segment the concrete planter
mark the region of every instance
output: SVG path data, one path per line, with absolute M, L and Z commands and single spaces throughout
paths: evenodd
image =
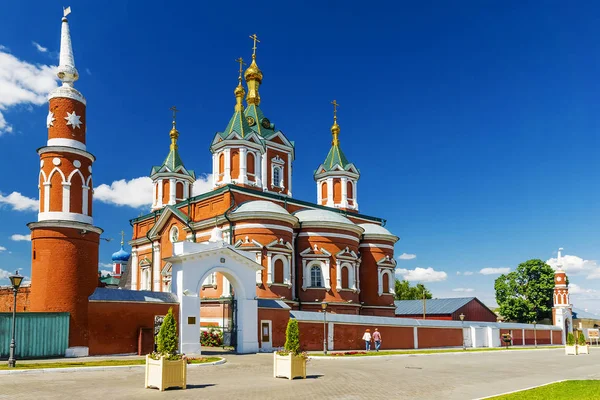
M 576 355 L 578 354 L 578 350 L 576 345 L 571 345 L 573 346 L 566 345 L 565 348 L 565 354 L 568 355 Z
M 306 378 L 306 365 L 307 359 L 292 354 L 284 355 L 278 355 L 277 352 L 274 352 L 274 377 L 282 377 L 290 379 L 294 379 L 296 377 Z
M 578 345 L 578 354 L 589 354 L 589 345 Z
M 161 392 L 170 387 L 179 387 L 186 390 L 187 372 L 187 362 L 185 359 L 177 360 L 166 360 L 163 356 L 158 360 L 153 360 L 148 354 L 146 357 L 145 388 L 153 387 L 158 388 Z

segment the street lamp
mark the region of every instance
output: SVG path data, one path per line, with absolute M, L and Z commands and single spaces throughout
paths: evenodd
M 537 347 L 537 334 L 536 327 L 537 321 L 534 320 L 533 324 L 534 326 L 534 345 L 536 349 Z
M 324 333 L 323 346 L 323 350 L 324 354 L 327 354 L 327 345 L 326 326 L 326 316 L 328 304 L 326 302 L 322 302 L 321 305 L 323 311 L 324 319 L 323 331 Z
M 23 276 L 19 275 L 17 270 L 14 275 L 10 275 L 9 278 L 13 289 L 14 299 L 13 307 L 12 326 L 12 334 L 10 346 L 10 350 L 8 364 L 8 368 L 13 368 L 16 366 L 15 353 L 15 338 L 16 316 L 17 292 L 24 278 Z
M 466 350 L 465 340 L 464 333 L 464 320 L 465 316 L 462 312 L 459 316 L 459 317 L 461 321 L 462 340 L 463 346 L 463 350 Z

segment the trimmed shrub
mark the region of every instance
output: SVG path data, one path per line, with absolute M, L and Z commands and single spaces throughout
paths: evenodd
M 295 355 L 299 355 L 301 353 L 300 349 L 299 334 L 299 329 L 298 320 L 290 318 L 287 325 L 286 332 L 286 341 L 284 346 L 285 350 Z
M 164 319 L 157 337 L 157 356 L 164 356 L 170 359 L 176 359 L 181 358 L 177 355 L 178 347 L 177 323 L 174 317 L 172 308 L 170 308 Z
M 576 345 L 575 344 L 575 338 L 573 334 L 574 333 L 568 333 L 567 338 L 567 345 L 572 346 Z
M 585 346 L 587 344 L 586 341 L 584 334 L 584 333 L 580 331 L 579 333 L 578 340 L 578 344 L 582 346 Z

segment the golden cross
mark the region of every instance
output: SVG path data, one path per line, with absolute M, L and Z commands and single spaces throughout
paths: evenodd
M 330 103 L 334 106 L 334 119 L 337 119 L 337 107 L 339 107 L 339 104 L 335 101 L 337 100 L 332 100 L 334 101 Z
M 258 38 L 256 34 L 254 34 L 250 36 L 251 40 L 252 38 L 254 42 L 253 49 L 253 57 L 255 57 L 257 47 L 256 46 L 257 41 L 259 43 L 260 43 L 260 39 L 259 41 Z
M 176 109 L 176 106 L 173 106 L 169 109 L 173 111 L 173 122 L 177 121 L 176 120 L 176 113 L 180 111 Z
M 125 232 L 123 231 L 121 231 L 121 235 L 122 239 L 121 242 L 121 246 L 125 245 L 124 244 L 124 238 Z
M 235 61 L 239 63 L 240 65 L 239 72 L 240 76 L 242 75 L 243 67 L 243 65 L 246 65 L 241 57 L 235 60 Z

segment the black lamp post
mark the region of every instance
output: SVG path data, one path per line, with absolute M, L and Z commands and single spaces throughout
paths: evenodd
M 321 305 L 323 311 L 324 319 L 324 323 L 323 330 L 324 334 L 323 345 L 323 350 L 324 354 L 327 354 L 327 345 L 326 326 L 326 316 L 328 304 L 326 302 L 322 302 Z
M 18 274 L 17 270 L 14 275 L 10 275 L 9 278 L 13 289 L 14 299 L 13 307 L 12 326 L 12 333 L 10 347 L 10 353 L 8 363 L 8 368 L 13 368 L 16 366 L 15 353 L 15 338 L 16 316 L 17 292 L 24 278 L 24 277 Z
M 464 320 L 465 316 L 462 312 L 459 316 L 459 317 L 461 321 L 461 325 L 462 335 L 463 341 L 462 339 L 463 346 L 463 350 L 466 350 L 466 347 L 464 335 Z

